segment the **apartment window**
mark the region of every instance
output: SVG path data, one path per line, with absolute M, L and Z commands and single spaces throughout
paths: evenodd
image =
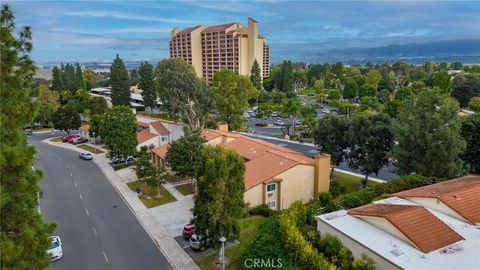
M 162 137 L 162 142 L 163 142 L 167 141 L 167 137 Z
M 268 184 L 267 187 L 267 192 L 272 192 L 276 190 L 276 183 L 271 183 L 273 184 Z
M 276 201 L 269 201 L 268 203 L 267 201 L 267 206 L 272 209 L 276 209 Z

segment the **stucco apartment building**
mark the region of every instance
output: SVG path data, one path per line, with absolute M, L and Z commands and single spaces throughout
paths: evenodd
M 362 254 L 366 254 L 375 261 L 375 269 L 480 269 L 480 176 L 472 175 L 392 194 L 390 198 L 385 199 L 363 206 L 348 210 L 342 210 L 318 216 L 317 221 L 317 228 L 321 235 L 328 233 L 337 236 L 352 252 L 355 258 L 360 258 Z
M 180 57 L 189 63 L 193 65 L 198 76 L 205 79 L 209 84 L 212 80 L 213 74 L 222 68 L 227 68 L 237 72 L 242 75 L 249 75 L 253 64 L 256 59 L 260 67 L 262 78 L 269 77 L 270 59 L 270 52 L 269 47 L 264 37 L 258 34 L 258 22 L 249 17 L 247 28 L 238 22 L 212 26 L 199 25 L 181 30 L 174 28 L 171 32 L 171 39 L 169 44 L 170 50 L 170 57 Z
M 292 203 L 299 200 L 306 203 L 312 200 L 321 192 L 329 191 L 330 155 L 318 155 L 313 159 L 305 156 L 300 153 L 261 140 L 238 134 L 219 130 L 205 129 L 202 133 L 208 145 L 220 146 L 234 150 L 245 159 L 245 189 L 244 200 L 253 207 L 258 205 L 265 204 L 276 211 L 288 208 Z M 163 145 L 152 150 L 154 162 L 159 165 L 163 165 L 169 145 Z
M 151 147 L 150 146 L 156 147 L 167 144 L 183 136 L 183 129 L 184 125 L 182 123 L 165 120 L 147 116 L 140 115 L 136 115 L 136 119 L 138 127 L 137 138 L 138 145 L 137 146 L 137 151 L 143 146 Z

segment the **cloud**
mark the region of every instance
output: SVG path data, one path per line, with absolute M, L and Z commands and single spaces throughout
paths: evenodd
M 118 12 L 105 11 L 97 10 L 91 10 L 89 11 L 83 11 L 65 12 L 64 15 L 69 16 L 93 17 L 104 18 L 111 18 L 123 20 L 151 21 L 163 22 L 168 23 L 194 23 L 190 20 L 180 19 L 155 17 L 142 15 L 136 15 Z
M 110 33 L 168 33 L 172 30 L 170 29 L 169 29 L 157 26 L 147 26 L 143 27 L 130 27 L 113 29 L 108 31 Z

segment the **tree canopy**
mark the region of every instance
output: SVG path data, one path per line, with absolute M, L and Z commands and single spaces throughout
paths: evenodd
M 262 89 L 262 81 L 261 70 L 259 65 L 256 59 L 255 59 L 251 69 L 251 72 L 250 79 L 254 87 L 259 91 L 263 90 Z
M 182 137 L 175 141 L 171 142 L 167 154 L 166 159 L 170 167 L 178 176 L 183 177 L 188 177 L 192 178 L 196 177 L 196 173 L 200 162 L 201 152 L 203 145 L 206 141 L 201 135 L 200 130 L 191 131 L 186 129 Z
M 205 146 L 202 151 L 198 168 L 198 178 L 197 191 L 194 198 L 193 217 L 193 222 L 196 226 L 196 232 L 204 235 L 208 233 L 208 244 L 215 247 L 220 245 L 218 239 L 222 236 L 226 237 L 229 241 L 236 239 L 239 233 L 239 227 L 238 220 L 243 217 L 245 207 L 244 198 L 244 180 L 245 166 L 243 158 L 233 150 L 217 146 Z
M 80 116 L 76 109 L 72 106 L 69 105 L 58 108 L 57 110 L 52 116 L 52 120 L 54 128 L 60 130 L 69 132 L 72 130 L 78 129 L 81 125 L 81 121 Z
M 130 106 L 130 87 L 129 76 L 122 59 L 120 59 L 118 53 L 110 68 L 110 73 L 111 93 L 112 103 L 115 107 L 115 105 L 121 105 Z
M 33 92 L 31 88 L 35 67 L 29 55 L 32 48 L 30 27 L 24 27 L 18 35 L 14 34 L 16 30 L 14 15 L 7 4 L 3 4 L 1 8 L 0 23 L 1 40 L 0 45 L 1 67 L 0 86 L 0 98 L 2 103 L 0 113 L 0 142 L 1 146 L 0 157 L 0 187 L 1 191 L 0 202 L 0 256 L 2 269 L 46 269 L 52 260 L 46 252 L 51 244 L 49 237 L 55 228 L 55 224 L 49 224 L 44 222 L 41 215 L 37 211 L 39 184 L 42 172 L 33 168 L 35 160 L 35 148 L 27 143 L 27 139 L 23 127 L 31 122 L 34 112 L 34 106 L 32 102 Z
M 398 172 L 402 175 L 415 173 L 427 176 L 447 178 L 452 178 L 459 175 L 462 171 L 463 166 L 459 156 L 465 147 L 465 142 L 460 136 L 461 123 L 458 115 L 459 109 L 458 103 L 448 98 L 441 93 L 439 89 L 426 89 L 413 98 L 407 101 L 404 107 L 400 107 L 397 117 L 393 123 L 395 139 L 398 143 L 393 147 L 393 155 Z
M 222 69 L 215 73 L 212 83 L 212 88 L 214 96 L 215 106 L 219 113 L 219 119 L 228 123 L 230 129 L 235 130 L 243 130 L 245 127 L 245 120 L 243 115 L 247 109 L 249 104 L 248 103 L 249 98 L 254 97 L 258 95 L 258 90 L 253 87 L 252 83 L 248 78 L 228 69 Z
M 110 109 L 103 115 L 103 119 L 100 126 L 99 133 L 109 152 L 111 158 L 122 158 L 126 159 L 128 156 L 132 156 L 136 154 L 137 138 L 136 136 L 137 128 L 135 116 L 129 107 L 125 106 L 115 106 Z
M 153 77 L 153 66 L 147 62 L 141 64 L 138 72 L 139 74 L 139 86 L 142 91 L 142 95 L 145 106 L 151 109 L 155 108 L 157 105 L 157 94 L 155 88 Z
M 198 78 L 192 65 L 180 58 L 163 59 L 157 66 L 155 70 L 156 86 L 159 95 L 163 104 L 162 107 L 172 114 L 179 115 L 186 124 L 190 130 L 195 130 L 203 128 L 207 119 L 207 115 L 212 106 L 212 96 L 211 91 L 203 80 Z

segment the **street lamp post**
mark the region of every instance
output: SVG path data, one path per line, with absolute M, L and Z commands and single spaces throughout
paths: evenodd
M 225 270 L 225 257 L 224 250 L 226 238 L 223 236 L 219 239 L 222 244 L 221 250 L 220 253 L 220 261 L 222 264 L 222 270 Z

